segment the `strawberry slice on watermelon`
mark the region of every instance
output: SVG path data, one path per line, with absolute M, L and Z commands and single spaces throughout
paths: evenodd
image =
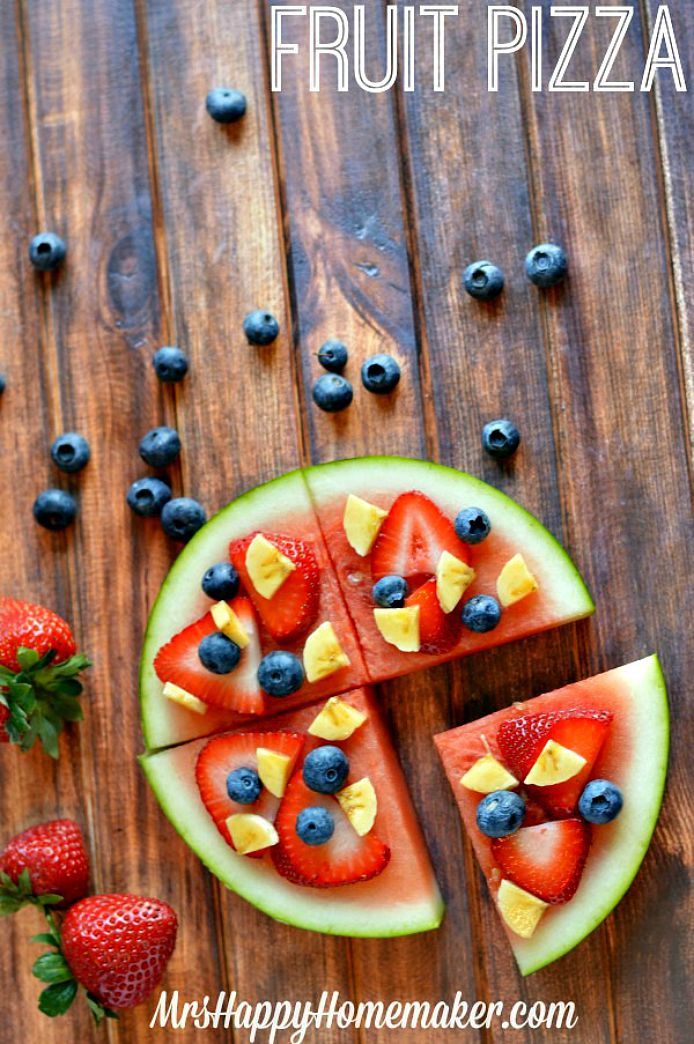
M 226 822 L 231 815 L 238 813 L 255 813 L 274 823 L 281 800 L 264 787 L 257 801 L 251 804 L 242 804 L 232 800 L 227 793 L 227 778 L 232 771 L 239 768 L 249 768 L 257 771 L 257 750 L 261 747 L 291 758 L 289 771 L 292 772 L 304 745 L 304 737 L 295 733 L 280 731 L 260 732 L 232 733 L 213 738 L 200 750 L 195 767 L 195 777 L 203 803 L 225 840 L 231 845 L 232 841 Z M 255 856 L 262 855 L 260 851 L 251 854 Z
M 444 613 L 441 608 L 436 588 L 436 578 L 432 577 L 424 583 L 405 600 L 405 606 L 419 606 L 420 652 L 434 654 L 445 653 L 455 646 L 460 636 L 462 625 L 459 613 Z
M 174 683 L 209 705 L 251 715 L 262 714 L 266 708 L 266 698 L 257 681 L 257 672 L 261 657 L 261 652 L 257 621 L 251 602 L 242 595 L 229 602 L 250 639 L 247 647 L 242 650 L 239 665 L 226 675 L 217 675 L 207 670 L 200 661 L 198 649 L 203 638 L 217 630 L 211 612 L 185 628 L 162 647 L 155 657 L 154 668 L 160 681 Z
M 434 575 L 442 552 L 447 551 L 465 563 L 470 559 L 468 547 L 457 537 L 452 519 L 445 516 L 433 501 L 420 491 L 408 491 L 397 497 L 382 524 L 371 553 L 371 571 L 374 582 L 387 575 L 397 575 L 406 578 L 413 587 Z
M 266 539 L 291 561 L 295 568 L 287 577 L 272 598 L 268 599 L 259 594 L 251 580 L 246 567 L 246 552 L 257 532 L 230 544 L 229 552 L 232 563 L 240 575 L 245 591 L 251 599 L 266 630 L 276 641 L 286 641 L 306 632 L 318 615 L 320 599 L 320 574 L 316 552 L 309 541 L 274 533 L 263 533 Z
M 547 742 L 551 740 L 583 757 L 586 763 L 580 772 L 564 782 L 547 786 L 526 785 L 526 789 L 554 818 L 572 817 L 581 793 L 592 774 L 593 767 L 607 736 L 614 715 L 608 710 L 571 709 L 535 715 L 526 715 L 503 722 L 499 728 L 497 740 L 504 763 L 519 780 L 524 780 Z
M 589 851 L 591 839 L 590 829 L 584 821 L 573 818 L 553 821 L 521 828 L 515 834 L 492 840 L 492 854 L 504 877 L 533 895 L 550 904 L 557 904 L 569 901 L 577 890 Z

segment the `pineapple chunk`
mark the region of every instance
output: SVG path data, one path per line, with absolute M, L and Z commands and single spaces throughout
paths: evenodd
M 251 581 L 258 594 L 267 599 L 271 599 L 280 588 L 287 578 L 296 568 L 295 564 L 260 533 L 253 538 L 246 551 L 245 564 Z
M 331 675 L 337 671 L 350 665 L 350 660 L 342 648 L 331 623 L 326 621 L 310 634 L 306 640 L 303 652 L 303 660 L 307 681 L 311 683 Z
M 284 754 L 262 747 L 256 749 L 257 769 L 260 780 L 270 793 L 274 796 L 280 798 L 284 795 L 291 770 L 292 758 Z
M 364 777 L 336 793 L 337 799 L 345 814 L 358 835 L 364 837 L 373 827 L 377 812 L 377 798 L 373 785 L 368 777 Z
M 349 494 L 346 502 L 343 520 L 344 531 L 350 546 L 361 556 L 369 555 L 383 521 L 387 515 L 386 511 L 353 494 Z
M 455 609 L 467 587 L 471 584 L 475 576 L 474 570 L 466 563 L 445 550 L 441 554 L 436 571 L 436 593 L 442 611 L 447 614 Z
M 521 600 L 538 589 L 538 584 L 535 578 L 529 570 L 522 555 L 518 553 L 511 558 L 503 567 L 497 579 L 497 591 L 500 603 L 504 607 L 508 607 Z
M 206 714 L 208 705 L 192 694 L 171 682 L 165 682 L 163 689 L 163 696 L 173 702 L 178 704 L 188 710 L 200 715 Z
M 212 606 L 211 611 L 214 623 L 218 630 L 224 634 L 238 645 L 242 649 L 247 647 L 250 640 L 237 615 L 226 601 L 221 601 Z
M 541 918 L 548 906 L 545 902 L 504 878 L 500 885 L 497 897 L 499 910 L 504 921 L 513 932 L 523 938 L 531 938 Z
M 550 739 L 546 743 L 524 780 L 525 784 L 540 786 L 548 786 L 564 782 L 579 773 L 586 764 L 586 759 L 574 751 Z
M 374 608 L 374 619 L 380 633 L 385 640 L 403 652 L 418 652 L 420 648 L 420 639 L 419 616 L 420 608 L 419 605 L 392 609 L 384 608 Z
M 240 854 L 249 854 L 277 844 L 279 838 L 274 826 L 270 821 L 259 815 L 252 813 L 236 813 L 227 818 L 226 822 L 235 850 Z
M 331 697 L 325 704 L 308 729 L 308 733 L 317 737 L 328 740 L 344 740 L 348 738 L 366 721 L 368 716 L 363 712 L 337 697 Z
M 479 758 L 467 771 L 459 781 L 462 786 L 475 792 L 483 794 L 488 794 L 498 790 L 511 789 L 518 785 L 518 781 L 490 752 Z

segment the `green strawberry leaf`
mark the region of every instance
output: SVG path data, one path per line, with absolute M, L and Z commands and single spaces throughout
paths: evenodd
M 86 1001 L 89 1009 L 92 1013 L 98 1026 L 105 1018 L 118 1020 L 118 1014 L 114 1011 L 104 1006 L 93 993 L 87 992 L 86 997 Z
M 35 650 L 24 647 L 19 647 L 16 654 L 16 657 L 21 669 L 26 672 L 30 671 L 38 665 L 40 661 L 39 653 Z
M 37 934 L 31 937 L 30 941 L 37 943 L 46 944 L 59 947 L 60 943 L 60 937 L 51 932 Z
M 49 755 L 55 759 L 59 757 L 58 744 L 58 730 L 54 724 L 45 717 L 41 717 L 37 719 L 36 728 L 43 748 Z
M 45 983 L 64 983 L 73 979 L 74 977 L 64 957 L 61 953 L 46 953 L 39 957 L 34 963 L 32 970 L 33 975 L 41 981 Z
M 78 988 L 77 982 L 73 979 L 70 981 L 55 983 L 46 987 L 40 995 L 38 1005 L 40 1011 L 50 1017 L 55 1017 L 65 1014 L 72 1004 L 76 996 Z

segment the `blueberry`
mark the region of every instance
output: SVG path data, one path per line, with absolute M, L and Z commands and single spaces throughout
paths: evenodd
M 473 297 L 480 300 L 491 300 L 500 294 L 504 286 L 504 275 L 500 268 L 488 260 L 473 263 L 466 268 L 463 277 L 465 290 Z
M 240 90 L 230 88 L 218 87 L 209 91 L 206 98 L 206 108 L 209 115 L 217 122 L 227 124 L 235 122 L 245 115 L 247 107 L 246 97 Z
M 187 375 L 189 365 L 187 356 L 180 348 L 172 346 L 165 346 L 158 349 L 153 356 L 153 364 L 157 377 L 164 383 L 178 383 Z
M 579 799 L 578 806 L 578 811 L 585 820 L 593 824 L 602 825 L 613 821 L 621 812 L 623 805 L 623 794 L 617 785 L 607 780 L 601 779 L 593 779 L 586 785 Z
M 262 786 L 258 773 L 254 770 L 246 767 L 240 767 L 229 773 L 226 782 L 227 796 L 233 801 L 243 805 L 253 804 L 260 797 Z
M 160 479 L 152 477 L 146 477 L 134 482 L 128 490 L 126 497 L 128 505 L 135 514 L 144 517 L 154 517 L 160 515 L 165 504 L 171 500 L 172 494 L 170 487 Z
M 224 675 L 230 673 L 238 664 L 241 653 L 240 647 L 223 633 L 219 632 L 213 632 L 202 639 L 198 647 L 198 655 L 201 663 L 209 671 L 218 675 Z
M 267 654 L 261 661 L 257 673 L 259 685 L 267 694 L 276 697 L 285 697 L 297 691 L 304 682 L 304 672 L 301 662 L 298 657 L 291 653 L 279 650 Z
M 384 395 L 393 391 L 400 381 L 401 372 L 398 363 L 392 356 L 383 353 L 372 356 L 363 363 L 361 370 L 362 383 L 366 390 L 379 395 Z
M 375 603 L 379 606 L 385 608 L 399 608 L 403 606 L 409 591 L 408 585 L 405 579 L 397 575 L 387 575 L 379 580 L 372 588 L 372 596 Z
M 90 449 L 89 444 L 85 437 L 77 433 L 69 432 L 56 437 L 51 447 L 51 457 L 53 461 L 60 470 L 70 473 L 78 472 L 85 467 L 90 458 Z
M 37 234 L 32 240 L 29 247 L 29 257 L 33 266 L 40 271 L 52 271 L 59 267 L 65 258 L 66 254 L 66 244 L 61 237 L 51 232 Z
M 553 286 L 559 283 L 565 278 L 568 268 L 568 262 L 566 253 L 562 247 L 551 243 L 544 243 L 534 247 L 527 255 L 525 261 L 525 270 L 530 281 L 538 287 L 545 288 Z
M 348 775 L 349 769 L 349 762 L 342 749 L 332 745 L 323 745 L 310 752 L 305 759 L 302 772 L 304 782 L 311 789 L 319 793 L 328 794 L 333 794 L 341 789 Z
M 503 418 L 486 423 L 482 432 L 482 441 L 483 449 L 491 456 L 498 460 L 505 460 L 512 456 L 518 448 L 521 438 L 518 428 L 509 420 Z
M 0 396 L 4 393 L 7 384 L 6 375 L 0 372 Z
M 313 387 L 313 399 L 316 405 L 323 411 L 332 413 L 339 412 L 345 409 L 353 402 L 353 389 L 351 383 L 339 374 L 329 373 L 318 378 Z
M 491 523 L 487 514 L 481 509 L 474 507 L 469 507 L 461 510 L 456 517 L 454 525 L 457 536 L 465 543 L 473 545 L 480 543 L 488 536 L 491 530 Z
M 206 523 L 206 514 L 203 507 L 195 500 L 187 497 L 181 497 L 170 500 L 163 507 L 161 515 L 162 527 L 167 536 L 180 541 L 187 542 Z
M 165 426 L 161 426 L 150 430 L 141 440 L 139 446 L 139 452 L 142 459 L 149 465 L 153 467 L 165 467 L 174 461 L 178 456 L 181 450 L 181 440 L 176 430 Z
M 499 838 L 515 833 L 521 826 L 525 812 L 525 802 L 516 792 L 500 790 L 486 795 L 478 804 L 476 818 L 478 828 L 486 836 L 492 838 Z
M 333 836 L 335 826 L 333 818 L 327 809 L 321 806 L 304 808 L 296 818 L 296 832 L 301 841 L 309 845 L 316 846 L 324 844 Z
M 247 315 L 242 325 L 249 344 L 260 346 L 266 346 L 270 344 L 277 338 L 280 328 L 278 320 L 270 313 L 264 310 L 255 310 Z
M 345 367 L 348 361 L 348 350 L 344 343 L 337 340 L 332 339 L 325 342 L 318 351 L 318 360 L 322 367 L 327 370 L 332 372 L 341 373 Z
M 74 521 L 77 513 L 77 504 L 75 498 L 69 493 L 59 489 L 48 489 L 39 494 L 33 504 L 33 515 L 37 523 L 49 530 L 56 531 L 64 529 Z
M 497 600 L 491 596 L 482 594 L 473 597 L 464 603 L 462 613 L 462 623 L 470 630 L 477 633 L 486 633 L 494 629 L 499 623 L 501 616 L 501 608 Z
M 239 588 L 239 576 L 236 570 L 230 562 L 220 562 L 210 567 L 205 573 L 202 580 L 202 589 L 207 596 L 217 601 L 233 599 L 237 595 Z

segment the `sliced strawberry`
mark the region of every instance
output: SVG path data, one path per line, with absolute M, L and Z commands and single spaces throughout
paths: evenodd
M 218 736 L 210 740 L 200 752 L 196 764 L 196 780 L 202 800 L 220 832 L 227 842 L 233 844 L 225 821 L 233 814 L 247 812 L 260 815 L 274 823 L 281 800 L 264 788 L 257 801 L 247 806 L 233 801 L 228 796 L 226 783 L 229 773 L 238 768 L 245 767 L 257 770 L 257 748 L 264 747 L 292 758 L 290 769 L 292 771 L 303 747 L 304 737 L 296 733 L 273 732 L 232 733 Z
M 447 652 L 454 647 L 460 636 L 462 625 L 459 613 L 445 614 L 441 608 L 436 589 L 436 578 L 432 577 L 405 599 L 406 606 L 419 606 L 420 610 L 419 620 L 420 632 L 420 651 L 434 654 Z
M 529 772 L 549 738 L 578 754 L 586 760 L 586 764 L 580 772 L 566 782 L 544 787 L 528 786 L 527 790 L 556 818 L 573 816 L 579 798 L 607 735 L 613 715 L 610 711 L 569 709 L 562 711 L 523 716 L 506 720 L 500 725 L 497 740 L 504 762 L 521 782 Z
M 524 827 L 528 827 L 541 824 L 548 820 L 548 814 L 545 809 L 526 792 L 521 794 L 525 802 L 525 812 L 523 818 L 523 823 Z
M 555 904 L 566 902 L 571 899 L 577 890 L 589 850 L 591 837 L 590 828 L 580 819 L 565 819 L 522 828 L 514 834 L 492 841 L 492 854 L 503 875 L 517 885 L 548 903 Z
M 256 534 L 252 533 L 246 538 L 232 542 L 229 549 L 231 561 L 239 573 L 245 590 L 251 599 L 264 625 L 271 636 L 279 641 L 290 639 L 306 631 L 315 620 L 318 613 L 320 593 L 320 576 L 316 555 L 311 543 L 278 534 L 263 534 L 269 542 L 276 546 L 296 567 L 288 576 L 271 599 L 264 598 L 255 590 L 247 571 L 245 561 L 247 548 Z
M 390 849 L 371 832 L 362 837 L 357 834 L 334 797 L 317 793 L 309 789 L 304 782 L 301 773 L 297 772 L 290 781 L 275 822 L 280 841 L 271 851 L 276 868 L 281 875 L 294 883 L 307 886 L 327 888 L 351 884 L 373 878 L 384 870 L 390 859 Z M 304 808 L 324 806 L 334 818 L 335 828 L 332 838 L 324 844 L 316 846 L 307 845 L 299 837 L 295 828 L 298 815 Z
M 442 552 L 446 550 L 462 561 L 469 562 L 468 548 L 457 537 L 452 521 L 422 492 L 412 491 L 400 495 L 393 503 L 387 516 L 382 525 L 371 553 L 371 568 L 374 582 L 386 575 L 395 574 L 406 578 L 412 583 L 434 575 Z
M 257 674 L 261 653 L 257 622 L 251 602 L 241 595 L 229 602 L 249 637 L 249 645 L 242 651 L 239 663 L 228 675 L 217 675 L 207 670 L 199 660 L 198 647 L 203 637 L 217 631 L 210 612 L 184 629 L 159 650 L 154 662 L 156 673 L 162 682 L 171 681 L 210 705 L 237 711 L 243 714 L 262 714 L 267 706 L 265 696 L 258 683 Z

